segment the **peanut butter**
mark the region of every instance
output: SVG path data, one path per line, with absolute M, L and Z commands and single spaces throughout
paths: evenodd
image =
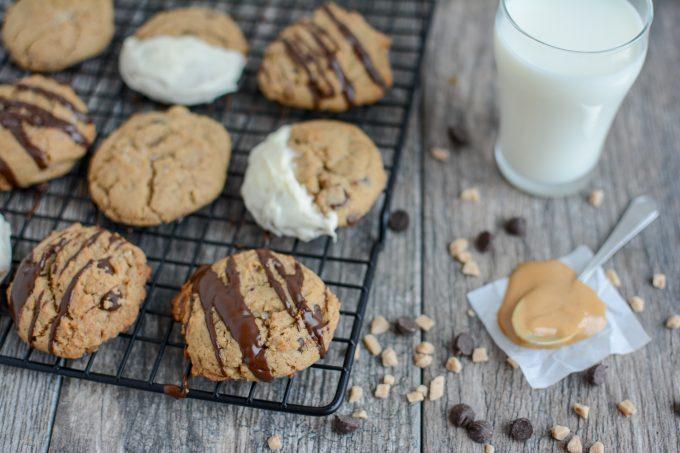
M 519 345 L 535 349 L 555 349 L 581 341 L 603 330 L 606 325 L 606 306 L 592 289 L 578 279 L 574 271 L 558 260 L 522 263 L 511 274 L 503 303 L 498 312 L 498 322 L 501 329 L 510 340 Z

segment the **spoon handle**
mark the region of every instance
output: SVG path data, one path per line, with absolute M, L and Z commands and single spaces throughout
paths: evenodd
M 658 217 L 659 214 L 656 202 L 652 197 L 644 195 L 634 198 L 630 203 L 614 229 L 595 255 L 581 272 L 578 278 L 582 281 L 586 281 L 594 270 L 608 260 L 620 249 Z

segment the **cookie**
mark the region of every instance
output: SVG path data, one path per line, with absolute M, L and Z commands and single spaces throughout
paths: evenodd
M 9 307 L 19 336 L 35 349 L 66 358 L 78 358 L 97 349 L 104 342 L 116 336 L 130 327 L 137 317 L 140 306 L 146 295 L 145 284 L 151 274 L 145 256 L 141 250 L 118 235 L 97 227 L 87 227 L 75 224 L 63 230 L 54 232 L 45 239 L 20 263 L 13 280 L 7 291 Z
M 258 74 L 258 81 L 261 90 L 267 98 L 285 105 L 307 109 L 329 110 L 337 112 L 346 110 L 353 106 L 374 103 L 385 96 L 394 81 L 389 59 L 390 38 L 371 27 L 359 13 L 347 11 L 333 3 L 328 3 L 314 11 L 311 17 L 303 19 L 284 29 L 276 40 L 266 48 L 262 64 Z
M 183 107 L 174 107 L 165 112 L 151 112 L 134 115 L 103 142 L 91 160 L 88 176 L 90 193 L 94 201 L 105 215 L 116 222 L 137 226 L 151 226 L 169 222 L 193 212 L 210 203 L 219 195 L 226 181 L 231 151 L 231 140 L 227 131 L 217 122 L 207 117 L 194 114 Z
M 324 235 L 335 236 L 335 228 L 354 224 L 369 211 L 385 187 L 387 178 L 378 149 L 368 136 L 356 126 L 338 121 L 324 120 L 315 120 L 282 127 L 251 151 L 241 191 L 246 207 L 259 225 L 277 235 L 293 236 L 305 241 Z
M 239 253 L 223 259 L 214 264 L 200 267 L 183 287 L 172 303 L 173 316 L 181 324 L 186 343 L 185 356 L 192 362 L 192 374 L 216 381 L 231 380 L 270 381 L 275 378 L 288 376 L 308 367 L 326 354 L 339 320 L 340 302 L 316 274 L 291 257 L 263 249 Z
M 2 32 L 4 43 L 12 59 L 23 69 L 40 72 L 59 71 L 99 54 L 110 44 L 114 33 L 114 12 L 112 0 L 19 0 L 7 9 Z
M 95 126 L 89 118 L 87 108 L 70 87 L 61 84 L 52 79 L 39 76 L 31 76 L 19 80 L 13 84 L 0 85 L 0 190 L 28 187 L 66 174 L 83 157 L 96 135 Z
M 238 89 L 238 82 L 245 66 L 248 47 L 245 37 L 236 23 L 226 13 L 206 8 L 193 7 L 172 10 L 156 14 L 137 31 L 135 35 L 127 38 L 123 45 L 119 61 L 120 74 L 129 87 L 157 101 L 169 104 L 192 105 L 211 102 L 218 97 Z

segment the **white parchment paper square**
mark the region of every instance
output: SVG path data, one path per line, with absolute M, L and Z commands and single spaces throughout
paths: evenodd
M 601 267 L 591 275 L 587 283 L 606 305 L 607 327 L 601 332 L 586 340 L 556 350 L 536 350 L 522 347 L 510 341 L 501 331 L 497 322 L 497 312 L 502 303 L 508 282 L 508 278 L 500 279 L 467 294 L 469 301 L 497 345 L 510 357 L 518 363 L 525 377 L 532 388 L 545 388 L 559 381 L 571 373 L 582 371 L 598 363 L 611 354 L 625 354 L 635 351 L 651 340 L 628 305 L 606 277 Z M 581 270 L 593 256 L 592 250 L 580 245 L 574 252 L 559 259 L 576 271 Z

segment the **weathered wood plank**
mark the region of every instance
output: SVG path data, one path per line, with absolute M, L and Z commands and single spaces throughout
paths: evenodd
M 669 312 L 678 311 L 678 285 L 671 285 L 664 291 L 654 290 L 648 280 L 656 269 L 676 276 L 680 262 L 674 254 L 680 244 L 677 176 L 680 163 L 677 146 L 680 135 L 679 81 L 676 77 L 680 55 L 676 45 L 680 37 L 676 24 L 680 14 L 677 2 L 655 1 L 657 10 L 648 61 L 614 125 L 603 160 L 592 185 L 606 190 L 606 205 L 596 210 L 578 196 L 555 200 L 542 200 L 519 193 L 504 182 L 494 165 L 492 152 L 497 128 L 491 31 L 497 1 L 454 0 L 440 3 L 425 69 L 424 120 L 427 146 L 446 144 L 446 123 L 461 112 L 472 135 L 472 143 L 445 165 L 424 155 L 424 298 L 425 312 L 448 324 L 427 337 L 443 351 L 456 331 L 470 330 L 479 344 L 490 348 L 490 363 L 474 365 L 466 360 L 461 376 L 449 376 L 446 397 L 435 404 L 425 404 L 423 451 L 481 451 L 459 430 L 446 423 L 446 410 L 459 401 L 468 403 L 495 426 L 494 444 L 498 451 L 561 451 L 557 444 L 546 433 L 553 422 L 567 425 L 579 432 L 586 446 L 599 439 L 612 451 L 675 450 L 679 444 L 680 420 L 671 413 L 672 398 L 677 397 L 678 335 L 661 327 Z M 648 308 L 639 317 L 654 341 L 643 350 L 627 356 L 607 358 L 606 363 L 611 366 L 607 386 L 595 389 L 584 384 L 579 376 L 573 376 L 546 390 L 531 390 L 518 372 L 506 366 L 502 352 L 494 345 L 478 319 L 467 317 L 466 293 L 486 282 L 508 274 L 519 261 L 560 256 L 582 243 L 596 249 L 631 196 L 651 192 L 663 205 L 662 217 L 614 259 L 612 263 L 624 280 L 623 296 L 640 295 L 648 300 Z M 482 279 L 465 278 L 447 253 L 446 243 L 457 237 L 473 237 L 484 229 L 497 232 L 493 251 L 478 258 L 482 271 Z M 505 431 L 507 422 L 523 415 L 533 420 L 537 434 L 524 445 L 512 441 Z M 524 240 L 506 236 L 500 226 L 505 218 L 516 215 L 527 217 L 530 232 Z M 482 204 L 466 204 L 456 200 L 461 190 L 474 184 L 481 188 Z M 640 414 L 628 420 L 618 414 L 615 404 L 626 397 L 637 403 Z M 589 421 L 578 420 L 569 407 L 577 401 L 592 406 Z M 446 82 L 452 74 L 458 77 L 457 91 Z M 427 378 L 441 372 L 441 368 L 427 371 Z

